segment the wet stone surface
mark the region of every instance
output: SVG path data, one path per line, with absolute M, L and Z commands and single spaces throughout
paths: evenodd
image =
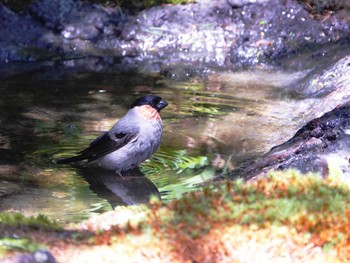
M 283 170 L 289 168 L 295 168 L 303 172 L 318 172 L 322 175 L 326 176 L 330 173 L 330 169 L 337 169 L 340 174 L 344 176 L 349 183 L 350 171 L 350 137 L 349 133 L 350 123 L 350 105 L 345 105 L 325 114 L 321 117 L 311 121 L 297 132 L 291 139 L 284 143 L 271 149 L 267 154 L 251 163 L 243 165 L 230 173 L 230 177 L 240 177 L 249 180 L 265 174 L 271 170 Z
M 269 1 L 230 1 L 226 0 L 214 1 L 203 0 L 185 5 L 167 5 L 150 8 L 136 14 L 116 8 L 85 3 L 74 0 L 62 1 L 39 0 L 34 2 L 24 14 L 18 14 L 1 5 L 0 10 L 3 25 L 0 29 L 0 61 L 37 61 L 45 59 L 66 60 L 74 60 L 89 57 L 100 58 L 99 67 L 96 66 L 94 61 L 86 61 L 81 66 L 95 71 L 108 69 L 120 63 L 119 70 L 137 69 L 149 72 L 169 72 L 182 75 L 173 68 L 178 66 L 185 71 L 184 75 L 199 72 L 209 71 L 214 68 L 236 69 L 261 63 L 275 64 L 279 59 L 287 60 L 304 50 L 310 50 L 310 59 L 316 60 L 325 55 L 320 55 L 319 50 L 324 44 L 337 42 L 340 47 L 346 47 L 348 43 L 349 24 L 346 16 L 336 13 L 321 22 L 312 18 L 306 9 L 296 1 L 273 0 Z M 347 12 L 345 8 L 342 12 Z
M 328 175 L 335 172 L 329 169 L 336 170 L 343 175 L 346 181 L 350 181 L 350 171 L 349 160 L 350 156 L 349 147 L 349 137 L 348 133 L 350 108 L 349 109 L 350 97 L 349 92 L 350 78 L 348 74 L 350 58 L 347 56 L 334 63 L 330 63 L 331 65 L 322 69 L 316 75 L 313 71 L 301 81 L 299 83 L 294 90 L 297 92 L 299 99 L 303 98 L 305 103 L 304 108 L 301 113 L 303 117 L 299 124 L 293 127 L 298 127 L 294 136 L 285 137 L 285 142 L 273 148 L 265 154 L 251 162 L 243 163 L 235 169 L 229 173 L 229 178 L 243 178 L 247 180 L 266 174 L 271 170 L 279 170 L 291 168 L 296 168 L 304 172 L 318 172 L 323 175 Z M 296 111 L 293 113 L 288 113 L 291 117 L 297 115 Z
M 21 190 L 19 185 L 14 183 L 8 182 L 10 181 L 1 180 L 0 193 L 0 198 L 8 195 L 15 194 L 16 194 L 20 193 L 20 189 Z

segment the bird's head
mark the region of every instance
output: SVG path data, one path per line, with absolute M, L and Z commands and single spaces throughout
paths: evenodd
M 169 104 L 159 96 L 149 95 L 147 95 L 136 100 L 130 107 L 131 108 L 137 107 L 144 106 L 152 107 L 154 109 L 158 112 L 159 112 Z

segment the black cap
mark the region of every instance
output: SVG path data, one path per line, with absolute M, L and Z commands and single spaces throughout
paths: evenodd
M 152 107 L 158 111 L 162 110 L 164 108 L 169 104 L 159 96 L 151 95 L 147 95 L 136 100 L 130 107 L 131 108 L 139 106 L 148 105 Z

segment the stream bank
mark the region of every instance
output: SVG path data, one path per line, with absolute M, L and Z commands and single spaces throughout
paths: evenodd
M 136 14 L 116 7 L 105 6 L 72 0 L 61 2 L 42 0 L 31 3 L 27 10 L 20 13 L 13 12 L 1 3 L 0 8 L 0 16 L 2 21 L 0 47 L 0 71 L 4 71 L 11 62 L 27 62 L 54 61 L 72 69 L 78 70 L 106 72 L 135 70 L 147 73 L 161 73 L 178 78 L 182 78 L 198 74 L 206 74 L 220 69 L 235 70 L 244 68 L 277 66 L 302 69 L 306 69 L 311 63 L 316 61 L 320 63 L 341 58 L 348 46 L 349 23 L 348 18 L 349 9 L 344 5 L 343 9 L 322 20 L 315 19 L 304 6 L 293 0 L 230 1 L 226 0 L 212 1 L 204 0 L 184 5 L 166 5 L 153 7 Z M 309 52 L 308 60 L 297 61 L 298 54 Z M 328 44 L 332 44 L 333 48 L 327 48 Z

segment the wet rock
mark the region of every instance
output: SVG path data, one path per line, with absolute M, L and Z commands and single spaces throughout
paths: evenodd
M 269 170 L 283 170 L 289 168 L 296 168 L 303 172 L 318 172 L 323 175 L 328 175 L 330 166 L 335 166 L 348 178 L 350 175 L 350 132 L 350 105 L 344 105 L 329 112 L 320 117 L 311 121 L 302 128 L 289 140 L 281 145 L 275 147 L 265 155 L 251 163 L 246 163 L 231 172 L 229 178 L 241 177 L 247 180 L 266 174 Z
M 21 254 L 11 258 L 2 260 L 1 262 L 6 263 L 56 263 L 56 261 L 50 251 L 41 249 L 34 252 L 33 253 Z
M 257 4 L 255 3 L 261 4 L 266 3 L 270 0 L 228 0 L 228 3 L 233 7 L 241 7 L 248 4 Z
M 310 75 L 312 77 L 302 85 L 300 86 L 299 91 L 304 97 L 319 97 L 321 98 L 325 96 L 335 92 L 340 93 L 339 88 L 340 86 L 344 86 L 344 83 L 350 83 L 350 77 L 348 73 L 350 69 L 350 55 L 345 57 L 334 62 L 331 62 L 331 65 L 327 65 L 323 64 L 324 69 L 316 71 L 312 71 Z
M 178 65 L 185 65 L 189 68 L 195 68 L 199 71 L 204 71 L 208 68 L 217 68 L 234 69 L 283 59 L 288 60 L 306 49 L 311 50 L 312 54 L 316 54 L 322 45 L 345 39 L 349 32 L 349 24 L 344 15 L 340 16 L 336 13 L 321 23 L 311 17 L 306 9 L 295 0 L 286 1 L 280 0 L 235 0 L 201 1 L 184 5 L 167 5 L 154 7 L 132 15 L 126 10 L 81 2 L 76 0 L 62 1 L 41 0 L 33 2 L 26 14 L 16 14 L 0 4 L 0 17 L 2 21 L 0 47 L 0 61 L 36 61 L 46 59 L 94 57 L 103 58 L 121 58 L 119 69 L 132 67 L 144 71 L 156 72 L 168 71 Z M 104 59 L 104 69 L 110 68 L 114 63 Z M 317 55 L 311 57 L 317 60 Z M 92 64 L 89 69 L 94 69 Z
M 308 106 L 308 110 L 305 114 L 305 116 L 309 117 L 313 116 L 318 117 L 332 110 L 339 105 L 344 105 L 349 102 L 350 98 L 349 89 L 350 81 L 350 77 L 348 73 L 350 68 L 350 56 L 345 56 L 345 57 L 334 62 L 329 62 L 322 67 L 310 72 L 308 77 L 307 77 L 294 89 L 303 99 L 318 98 L 317 102 L 312 103 Z M 312 119 L 312 118 L 309 119 L 305 119 L 308 121 Z
M 0 17 L 1 25 L 0 32 L 1 36 L 0 43 L 0 60 L 5 62 L 22 60 L 25 61 L 31 61 L 39 59 L 46 59 L 50 58 L 50 43 L 44 38 L 48 35 L 52 33 L 51 32 L 27 15 L 23 15 L 17 14 L 7 9 L 4 5 L 0 4 Z
M 10 181 L 0 180 L 0 198 L 8 195 L 15 194 L 19 193 L 21 190 L 20 186 L 15 183 L 9 182 Z
M 61 37 L 68 39 L 72 39 L 79 38 L 85 40 L 91 40 L 96 39 L 99 35 L 107 32 L 110 25 L 114 23 L 118 23 L 118 18 L 120 18 L 120 11 L 104 8 L 102 6 L 86 4 L 75 0 L 63 1 L 52 1 L 42 0 L 40 1 L 35 1 L 31 6 L 29 11 L 32 16 L 44 24 L 49 29 L 61 34 Z
M 235 178 L 239 177 L 248 180 L 264 174 L 271 170 L 281 170 L 289 168 L 296 168 L 304 172 L 318 172 L 324 175 L 329 174 L 329 167 L 338 167 L 345 176 L 350 176 L 349 162 L 350 158 L 350 96 L 349 92 L 350 78 L 348 73 L 350 62 L 350 55 L 334 63 L 333 62 L 327 67 L 313 71 L 303 79 L 299 86 L 294 83 L 291 85 L 298 86 L 292 90 L 299 92 L 300 98 L 303 98 L 307 105 L 299 124 L 300 128 L 293 137 L 282 144 L 272 148 L 269 152 L 253 161 L 249 161 L 242 164 L 234 170 L 230 172 L 229 178 Z M 317 98 L 312 101 L 308 98 Z
M 53 30 L 58 31 L 62 29 L 64 23 L 74 10 L 78 9 L 80 5 L 79 5 L 78 1 L 70 0 L 66 1 L 36 1 L 30 6 L 29 11 L 33 17 L 44 24 L 48 28 Z

